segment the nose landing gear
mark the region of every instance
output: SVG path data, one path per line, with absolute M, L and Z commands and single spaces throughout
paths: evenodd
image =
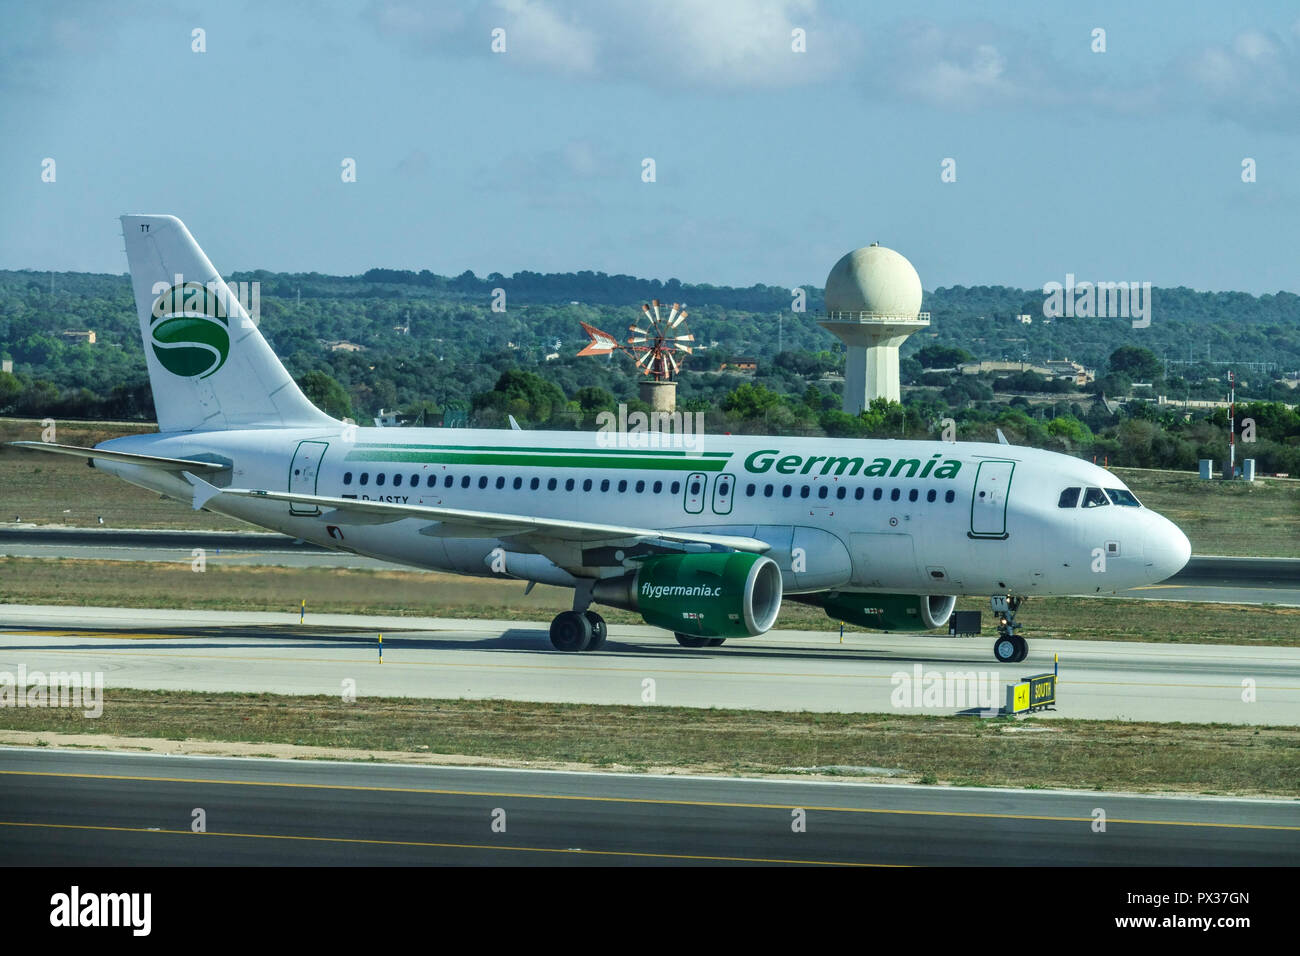
M 1028 642 L 1017 633 L 1018 626 L 1015 620 L 1015 615 L 1024 598 L 1008 594 L 1009 595 L 994 595 L 991 599 L 991 605 L 998 622 L 998 635 L 994 643 L 994 655 L 999 663 L 1017 663 L 1024 660 L 1028 653 Z

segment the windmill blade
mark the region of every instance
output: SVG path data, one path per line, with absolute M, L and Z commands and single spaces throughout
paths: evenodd
M 673 347 L 675 350 L 689 354 L 693 354 L 693 349 L 689 346 L 682 345 L 678 344 L 674 344 Z
M 576 355 L 581 356 L 608 354 L 619 349 L 620 345 L 614 336 L 584 322 L 580 323 L 591 339 L 590 343 Z
M 678 363 L 671 353 L 665 353 L 664 357 L 671 365 L 673 373 L 676 375 L 680 367 Z
M 683 308 L 677 317 L 675 321 L 671 322 L 670 328 L 675 328 L 685 320 L 688 314 L 686 310 Z M 676 309 L 676 305 L 674 305 L 674 309 Z
M 652 304 L 656 328 L 658 328 L 661 321 L 659 309 L 660 301 L 656 299 L 652 299 Z

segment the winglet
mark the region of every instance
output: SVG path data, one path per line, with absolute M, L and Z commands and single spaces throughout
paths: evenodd
M 221 494 L 221 489 L 185 470 L 182 475 L 194 488 L 192 506 L 195 511 L 200 510 L 214 497 Z
M 1010 444 L 1000 428 L 995 430 L 1000 444 L 1008 445 Z

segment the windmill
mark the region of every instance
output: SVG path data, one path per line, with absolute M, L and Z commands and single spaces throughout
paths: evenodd
M 633 357 L 636 366 L 644 375 L 652 376 L 656 383 L 674 382 L 679 372 L 684 356 L 692 353 L 694 338 L 685 322 L 688 312 L 677 303 L 673 303 L 666 317 L 661 314 L 658 299 L 642 306 L 642 314 L 628 330 L 629 334 L 625 343 L 620 343 L 615 337 L 584 322 L 580 322 L 592 341 L 577 354 L 581 356 L 610 354 L 615 351 L 624 351 Z

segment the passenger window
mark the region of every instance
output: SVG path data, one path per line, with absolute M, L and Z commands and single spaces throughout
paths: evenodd
M 430 474 L 426 480 L 426 487 L 432 488 L 436 486 L 437 480 L 435 475 Z
M 617 487 L 617 491 L 620 493 L 625 493 L 627 489 L 627 480 L 619 480 Z M 698 483 L 692 487 L 692 494 L 697 493 L 698 487 Z
M 530 490 L 538 490 L 540 486 L 540 479 L 534 476 L 530 481 Z
M 955 498 L 955 491 L 950 490 L 945 493 L 945 502 L 950 503 L 954 502 Z
M 729 488 L 729 482 L 724 481 L 717 488 L 718 495 L 725 496 L 728 494 Z
M 1078 487 L 1071 487 L 1062 491 L 1058 500 L 1058 508 L 1075 508 L 1078 503 L 1081 489 Z
M 556 490 L 558 482 L 556 478 L 549 478 L 547 484 L 547 490 L 552 491 Z
M 369 480 L 369 473 L 364 472 L 359 475 L 359 484 L 363 486 L 367 485 Z
M 697 496 L 700 491 L 700 482 L 697 479 L 690 484 L 690 494 L 693 496 Z M 620 491 L 622 491 L 625 485 L 625 482 L 620 482 Z
M 805 498 L 809 497 L 810 491 L 809 486 L 805 485 L 800 488 L 800 497 Z
M 937 495 L 936 490 L 930 489 L 927 493 L 927 497 L 926 499 L 928 503 L 932 503 L 936 501 Z
M 791 496 L 792 492 L 792 486 L 787 484 L 783 486 L 782 495 L 787 498 Z
M 582 488 L 585 493 L 591 490 L 593 486 L 593 481 L 589 477 L 588 479 L 584 479 Z
M 657 479 L 652 486 L 652 493 L 658 494 L 662 492 L 663 482 Z M 606 490 L 603 487 L 602 490 Z
M 1132 507 L 1141 507 L 1140 503 L 1132 493 L 1126 489 L 1106 489 L 1107 494 L 1113 503 L 1119 506 Z
M 898 501 L 900 498 L 900 490 L 896 488 L 891 490 L 890 497 L 891 501 Z
M 451 488 L 454 483 L 454 476 L 450 475 L 447 475 L 444 480 L 444 488 Z
M 837 490 L 837 498 L 842 500 L 846 498 L 847 494 L 847 486 L 840 486 Z
M 1100 488 L 1093 487 L 1089 487 L 1084 490 L 1083 508 L 1090 508 L 1110 505 L 1110 503 Z
M 386 476 L 384 473 L 377 473 L 376 477 L 375 482 L 377 486 L 381 486 L 385 484 Z
M 918 500 L 918 490 L 914 488 L 909 490 L 908 501 L 914 502 Z
M 883 492 L 880 487 L 873 488 L 873 500 L 881 500 Z
M 854 493 L 855 500 L 862 500 L 865 494 L 865 490 L 862 486 L 855 489 L 855 495 Z
M 818 493 L 818 497 L 822 499 L 828 498 L 829 490 L 829 486 L 820 486 Z
M 505 484 L 505 476 L 498 476 L 495 483 L 495 487 L 499 490 L 504 488 Z
M 766 484 L 763 492 L 765 497 L 772 497 L 774 490 L 774 485 L 770 484 Z
M 344 486 L 350 485 L 352 481 L 352 472 L 345 472 L 343 476 L 342 482 Z
M 753 483 L 749 483 L 746 487 L 746 495 L 751 497 L 755 495 L 756 491 L 756 485 Z
M 639 494 L 644 492 L 646 484 L 644 480 L 638 480 L 636 483 L 634 488 L 635 492 Z
M 402 484 L 402 474 L 395 474 L 393 478 L 393 487 L 400 487 Z
M 603 479 L 600 484 L 599 490 L 602 492 L 608 492 L 610 487 L 610 479 Z
M 673 481 L 670 486 L 669 490 L 671 495 L 677 495 L 681 489 L 680 482 L 676 481 Z
M 565 491 L 572 491 L 575 486 L 575 479 L 570 478 L 566 480 L 565 485 Z
M 487 476 L 481 476 L 478 481 L 478 487 L 481 489 L 487 488 L 488 480 Z
M 462 489 L 466 489 L 470 487 L 471 477 L 466 475 L 461 478 L 461 485 Z
M 512 484 L 514 490 L 520 490 L 522 487 L 522 477 L 515 477 Z

